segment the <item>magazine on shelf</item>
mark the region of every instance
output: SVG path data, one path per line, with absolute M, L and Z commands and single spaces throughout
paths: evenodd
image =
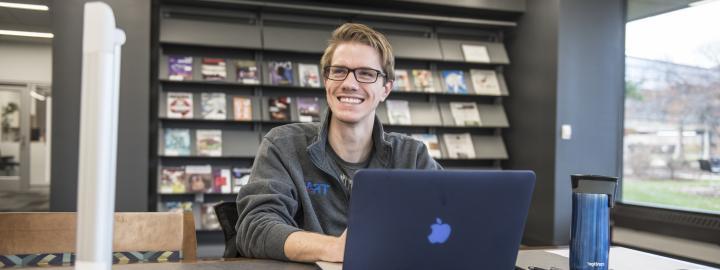
M 160 211 L 163 212 L 187 212 L 185 211 L 193 212 L 193 202 L 187 201 L 167 201 L 161 203 Z
M 436 134 L 412 134 L 411 136 L 416 139 L 423 142 L 426 146 L 431 157 L 436 158 L 442 158 L 442 155 L 438 139 Z
M 202 63 L 201 72 L 203 80 L 222 81 L 226 79 L 227 75 L 226 63 L 225 59 L 219 58 L 203 58 Z
M 292 62 L 290 61 L 269 61 L 268 64 L 270 76 L 270 83 L 273 85 L 293 85 L 294 81 Z
M 185 167 L 186 176 L 188 180 L 189 186 L 188 192 L 195 193 L 211 193 L 213 190 L 213 182 L 212 167 L 209 165 L 195 165 L 191 166 L 189 165 Z
M 431 70 L 419 69 L 413 69 L 412 73 L 414 85 L 414 90 L 424 92 L 436 92 L 434 81 Z
M 291 97 L 276 97 L 268 99 L 268 107 L 270 118 L 270 120 L 275 121 L 290 121 L 290 109 L 289 111 L 291 101 Z
M 408 101 L 404 100 L 386 100 L 386 107 L 388 116 L 389 124 L 396 125 L 408 125 L 412 124 Z
M 201 107 L 202 119 L 226 120 L 226 97 L 225 93 L 201 93 Z
M 470 72 L 472 82 L 476 94 L 483 95 L 492 95 L 497 96 L 501 95 L 501 90 L 496 71 L 492 70 L 487 70 L 471 69 Z
M 413 90 L 410 81 L 409 77 L 408 70 L 402 69 L 396 69 L 395 72 L 394 90 L 403 91 L 409 91 Z
M 232 192 L 236 194 L 240 191 L 243 186 L 247 184 L 250 178 L 251 170 L 250 168 L 245 168 L 235 167 L 233 168 L 232 169 Z
M 190 129 L 177 129 L 169 128 L 165 129 L 164 136 L 164 154 L 168 156 L 186 156 L 190 155 Z
M 321 78 L 320 77 L 319 68 L 317 64 L 309 64 L 299 63 L 298 66 L 298 73 L 300 80 L 300 86 L 305 87 L 320 87 Z
M 237 81 L 244 84 L 260 84 L 260 78 L 258 69 L 256 61 L 250 60 L 237 60 L 236 65 Z
M 161 178 L 159 186 L 159 193 L 164 194 L 169 194 L 186 193 L 188 189 L 188 182 L 185 175 L 185 169 L 182 167 L 164 167 L 161 171 Z
M 215 203 L 203 203 L 201 207 L 201 228 L 204 230 L 220 230 L 221 228 L 216 214 L 214 210 Z
M 452 134 L 447 134 L 443 134 L 443 140 L 445 144 L 448 154 L 448 158 L 455 159 L 471 159 L 476 157 L 472 140 L 470 133 Z
M 442 76 L 446 86 L 446 91 L 449 93 L 464 94 L 468 94 L 467 87 L 465 81 L 464 72 L 461 70 L 442 70 Z
M 222 130 L 216 129 L 198 129 L 196 132 L 196 141 L 197 155 L 202 156 L 222 156 Z
M 193 94 L 186 92 L 167 92 L 167 110 L 166 117 L 170 118 L 189 119 L 193 118 Z
M 460 126 L 479 126 L 482 124 L 476 102 L 450 102 L 450 106 L 452 115 L 454 119 L 455 125 Z
M 168 79 L 176 81 L 185 81 L 192 80 L 192 76 L 193 58 L 189 56 L 168 56 Z
M 299 121 L 302 122 L 320 122 L 320 99 L 316 97 L 297 97 L 297 106 Z
M 486 46 L 482 45 L 461 44 L 461 48 L 464 56 L 465 61 L 469 62 L 490 63 L 490 57 Z
M 241 97 L 237 96 L 233 98 L 234 120 L 241 121 L 250 121 L 253 119 L 252 112 L 253 112 L 252 107 L 252 101 L 250 97 Z
M 230 168 L 212 168 L 213 182 L 213 193 L 219 193 L 228 194 L 232 192 L 231 185 L 231 172 Z

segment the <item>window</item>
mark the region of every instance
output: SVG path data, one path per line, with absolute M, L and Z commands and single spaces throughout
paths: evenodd
M 707 1 L 681 9 L 629 22 L 626 25 L 626 86 L 623 152 L 623 182 L 621 198 L 623 203 L 665 208 L 720 214 L 720 31 L 716 30 L 720 22 L 720 1 Z

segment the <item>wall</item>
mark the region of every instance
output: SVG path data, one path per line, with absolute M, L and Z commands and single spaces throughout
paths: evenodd
M 554 234 L 556 240 L 564 242 L 570 239 L 571 197 L 570 174 L 593 174 L 611 176 L 617 176 L 618 160 L 621 156 L 622 123 L 624 100 L 624 55 L 625 1 L 619 0 L 605 1 L 583 0 L 560 1 L 558 56 L 557 120 L 555 130 L 559 131 L 563 124 L 571 124 L 573 131 L 571 140 L 561 140 L 557 135 L 555 139 L 556 149 L 555 179 L 556 221 Z
M 525 244 L 552 245 L 563 245 L 568 243 L 571 208 L 570 174 L 581 173 L 616 175 L 619 155 L 619 141 L 622 129 L 620 120 L 622 116 L 624 38 L 624 0 L 605 1 L 579 0 L 538 0 L 527 2 L 527 10 L 520 19 L 518 28 L 507 36 L 509 54 L 513 61 L 506 74 L 511 95 L 505 101 L 511 128 L 504 133 L 510 158 L 505 167 L 509 169 L 531 169 L 537 173 L 536 187 L 524 237 Z M 562 140 L 558 137 L 561 124 L 570 124 L 573 128 L 573 137 L 569 140 Z
M 114 10 L 117 26 L 125 31 L 127 39 L 123 47 L 121 65 L 116 196 L 116 211 L 148 211 L 148 170 L 150 55 L 151 0 L 105 0 Z M 53 135 L 50 204 L 51 211 L 75 211 L 77 198 L 78 143 L 79 131 L 82 47 L 82 7 L 85 1 L 79 0 L 68 0 L 51 7 L 51 19 L 55 38 L 53 44 L 53 87 L 54 97 L 52 109 L 54 131 Z
M 51 83 L 52 53 L 52 45 L 43 43 L 34 43 L 14 41 L 0 41 L 0 42 L 0 59 L 2 59 L 2 64 L 3 68 L 0 69 L 0 81 L 23 82 L 34 82 Z

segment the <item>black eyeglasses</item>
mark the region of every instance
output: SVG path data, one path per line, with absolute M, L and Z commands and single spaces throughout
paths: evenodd
M 331 80 L 338 81 L 343 81 L 346 79 L 350 72 L 353 72 L 356 80 L 361 83 L 373 83 L 377 81 L 378 77 L 383 76 L 383 77 L 387 76 L 379 70 L 368 68 L 361 68 L 351 69 L 346 67 L 336 66 L 329 66 L 324 68 L 324 74 L 326 78 Z

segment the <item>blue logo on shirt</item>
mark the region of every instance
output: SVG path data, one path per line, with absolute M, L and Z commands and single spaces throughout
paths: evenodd
M 308 192 L 309 193 L 313 195 L 326 195 L 328 192 L 330 185 L 325 183 L 315 183 L 307 181 L 306 182 L 306 188 Z

